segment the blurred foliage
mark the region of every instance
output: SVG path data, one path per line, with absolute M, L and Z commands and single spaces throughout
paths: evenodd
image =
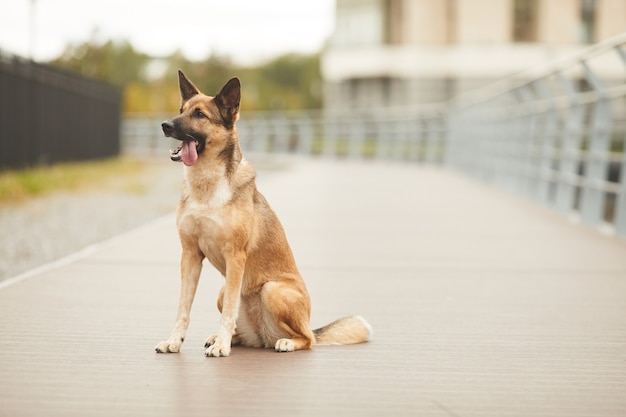
M 202 61 L 190 61 L 179 51 L 168 57 L 152 57 L 137 51 L 126 41 L 109 41 L 102 43 L 92 40 L 81 44 L 69 45 L 59 57 L 49 62 L 53 66 L 116 85 L 124 90 L 123 112 L 128 113 L 148 113 L 161 112 L 170 113 L 178 109 L 180 98 L 178 90 L 177 69 L 181 68 L 200 90 L 209 95 L 215 95 L 230 77 L 237 76 L 242 80 L 242 107 L 243 111 L 282 109 L 308 109 L 321 107 L 321 78 L 319 68 L 319 55 L 288 54 L 254 67 L 246 67 L 235 65 L 228 56 L 213 55 Z
M 150 57 L 135 50 L 130 43 L 108 41 L 100 46 L 93 41 L 82 44 L 67 46 L 61 56 L 50 62 L 51 65 L 69 70 L 80 74 L 86 77 L 108 82 L 119 87 L 124 87 L 127 83 L 142 81 L 142 70 L 150 61 Z

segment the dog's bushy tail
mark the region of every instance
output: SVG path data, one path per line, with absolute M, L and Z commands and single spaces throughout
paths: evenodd
M 319 329 L 313 330 L 315 337 L 315 345 L 342 345 L 360 343 L 365 342 L 370 340 L 372 333 L 372 328 L 366 320 L 359 316 L 348 316 L 335 321 Z

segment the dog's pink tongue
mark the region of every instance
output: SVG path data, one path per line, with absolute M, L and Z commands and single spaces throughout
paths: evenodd
M 182 159 L 183 163 L 187 166 L 191 166 L 195 164 L 197 160 L 198 156 L 195 142 L 191 141 L 184 141 L 182 145 Z

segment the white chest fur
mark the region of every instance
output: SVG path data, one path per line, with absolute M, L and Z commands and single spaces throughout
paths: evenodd
M 210 208 L 220 208 L 226 204 L 231 200 L 232 196 L 232 190 L 229 183 L 225 178 L 221 178 L 216 185 L 212 191 L 213 191 L 209 197 L 207 202 Z
M 186 188 L 190 202 L 196 207 L 201 206 L 205 208 L 218 209 L 222 207 L 232 199 L 233 193 L 232 189 L 228 181 L 224 175 L 214 175 L 213 178 L 207 177 L 196 181 L 190 181 L 188 169 L 189 168 L 185 167 L 184 175 L 186 184 Z

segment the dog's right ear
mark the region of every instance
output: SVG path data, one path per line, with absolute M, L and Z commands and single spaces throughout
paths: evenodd
M 179 68 L 178 72 L 179 80 L 179 85 L 182 103 L 187 101 L 194 96 L 200 94 L 200 92 L 196 86 L 185 76 L 183 72 Z

